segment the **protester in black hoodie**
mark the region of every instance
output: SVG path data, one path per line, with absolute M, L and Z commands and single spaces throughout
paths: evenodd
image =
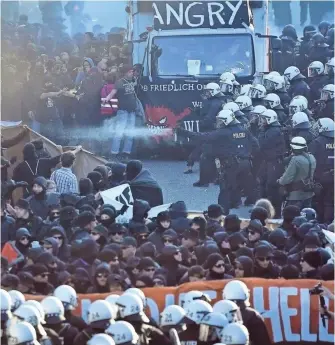
M 133 206 L 133 217 L 129 222 L 128 226 L 129 230 L 132 235 L 135 235 L 137 231 L 137 228 L 147 224 L 150 221 L 147 221 L 148 215 L 149 209 L 150 211 L 150 206 L 148 202 L 144 200 L 136 199 L 135 200 Z
M 79 181 L 79 192 L 80 196 L 84 196 L 93 195 L 93 185 L 92 181 L 88 178 L 81 178 Z
M 40 239 L 42 226 L 43 226 L 43 222 L 41 218 L 34 215 L 30 208 L 29 202 L 28 201 L 23 199 L 19 199 L 16 204 L 15 207 L 16 216 L 15 227 L 16 229 L 23 228 L 27 228 L 31 234 L 33 240 L 38 239 Z
M 256 277 L 268 279 L 275 279 L 279 277 L 280 272 L 280 268 L 272 262 L 273 253 L 270 247 L 265 245 L 259 245 L 261 246 L 257 246 L 254 250 L 255 263 L 254 270 L 254 277 Z
M 164 231 L 170 228 L 171 223 L 171 219 L 170 215 L 168 211 L 163 211 L 158 214 L 156 219 L 156 223 L 157 225 L 154 231 L 149 235 L 148 240 L 149 241 L 154 244 L 157 250 L 158 251 L 159 251 L 163 248 L 164 244 L 163 242 L 162 235 Z
M 321 255 L 319 251 L 313 251 L 309 252 L 305 252 L 302 257 L 300 261 L 300 264 L 302 273 L 302 277 L 308 279 L 319 279 L 321 278 L 320 273 L 320 269 L 322 265 L 322 260 Z
M 66 206 L 60 209 L 59 222 L 59 223 L 63 228 L 65 232 L 67 238 L 69 239 L 72 237 L 73 231 L 72 223 L 73 221 L 77 216 L 78 215 L 76 209 L 72 206 Z
M 98 192 L 103 190 L 104 188 L 104 182 L 103 177 L 100 172 L 96 171 L 91 171 L 93 172 L 88 173 L 87 178 L 91 180 L 93 185 L 93 193 L 95 194 Z
M 109 185 L 109 174 L 110 168 L 104 165 L 99 165 L 92 171 L 96 171 L 98 172 L 102 175 L 103 181 L 103 183 L 101 187 L 104 189 L 106 189 L 110 188 Z
M 206 275 L 206 280 L 214 280 L 231 279 L 232 275 L 226 274 L 226 267 L 224 259 L 220 254 L 216 253 L 211 253 L 208 257 L 203 266 L 203 268 L 208 270 L 207 277 Z
M 121 184 L 122 180 L 123 182 L 125 178 L 125 173 L 126 165 L 121 163 L 116 163 L 112 162 L 114 163 L 108 163 L 105 165 L 111 169 L 111 176 L 109 176 L 109 188 L 112 188 L 117 186 Z
M 253 261 L 250 257 L 246 256 L 239 256 L 239 257 L 235 259 L 234 266 L 234 276 L 237 278 L 242 278 L 253 277 L 254 275 L 254 265 Z
M 108 282 L 108 278 L 111 274 L 110 266 L 106 263 L 102 263 L 97 266 L 93 279 L 93 286 L 92 286 L 88 289 L 87 293 L 106 293 L 110 291 Z
M 57 243 L 58 249 L 57 258 L 63 261 L 64 262 L 68 262 L 68 261 L 70 257 L 70 247 L 68 244 L 68 240 L 64 230 L 62 226 L 54 226 L 48 231 L 47 235 L 48 237 L 52 237 Z
M 211 204 L 213 205 L 209 205 L 206 213 L 207 219 L 207 235 L 212 237 L 215 232 L 225 231 L 224 230 L 222 226 L 223 213 L 223 209 L 221 205 L 215 204 Z
M 190 220 L 186 217 L 188 216 L 187 211 L 186 205 L 184 201 L 178 201 L 176 202 L 171 204 L 169 208 L 169 214 L 171 218 L 171 225 L 170 227 L 175 230 L 178 234 L 182 234 L 185 230 L 189 229 L 190 224 Z
M 35 263 L 45 265 L 47 268 L 49 273 L 48 282 L 54 286 L 55 287 L 59 286 L 58 269 L 58 262 L 56 258 L 52 254 L 47 252 L 42 252 L 37 258 Z
M 1 249 L 4 245 L 4 244 L 10 240 L 13 240 L 15 236 L 15 222 L 14 218 L 10 217 L 11 216 L 6 215 L 4 209 L 6 205 L 5 202 L 1 201 L 1 206 L 0 204 L 1 210 Z
M 108 228 L 114 224 L 115 223 L 115 219 L 117 215 L 117 213 L 114 207 L 112 206 L 110 207 L 105 207 L 101 210 L 100 215 L 100 223 L 107 228 Z
M 31 272 L 34 278 L 34 287 L 37 294 L 46 295 L 50 294 L 54 289 L 54 287 L 50 284 L 48 280 L 49 278 L 49 273 L 48 269 L 45 265 L 38 263 L 30 266 L 29 269 Z

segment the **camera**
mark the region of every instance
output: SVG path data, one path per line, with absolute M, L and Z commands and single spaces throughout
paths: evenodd
M 312 295 L 320 295 L 323 291 L 322 287 L 322 283 L 320 282 L 311 289 L 309 290 L 309 294 Z

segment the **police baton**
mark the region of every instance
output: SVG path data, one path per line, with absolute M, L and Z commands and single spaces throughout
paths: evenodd
M 181 345 L 181 343 L 177 332 L 175 328 L 171 328 L 169 331 L 169 337 L 171 341 L 173 344 L 174 345 Z

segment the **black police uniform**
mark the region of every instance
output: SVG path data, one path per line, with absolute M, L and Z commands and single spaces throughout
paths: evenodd
M 314 156 L 317 162 L 314 177 L 317 182 L 321 183 L 323 188 L 320 194 L 314 198 L 315 204 L 314 208 L 316 209 L 319 222 L 324 222 L 331 223 L 334 218 L 334 143 L 334 132 L 325 132 L 327 133 L 322 133 L 309 144 L 309 150 Z
M 289 105 L 291 101 L 291 97 L 289 95 L 287 91 L 283 90 L 277 90 L 273 92 L 273 93 L 277 94 L 280 99 L 281 104 L 284 109 L 285 112 L 288 116 L 289 112 Z
M 289 96 L 292 98 L 299 95 L 306 97 L 309 101 L 310 99 L 310 88 L 306 82 L 305 79 L 306 79 L 303 75 L 299 74 L 297 77 L 293 78 L 290 82 L 290 87 L 288 91 Z
M 327 85 L 328 81 L 328 76 L 324 75 L 319 75 L 312 77 L 308 78 L 308 82 L 310 89 L 310 99 L 313 103 L 315 100 L 319 100 L 321 96 L 321 91 L 324 86 Z
M 292 128 L 291 134 L 291 138 L 299 136 L 304 138 L 308 144 L 316 137 L 310 127 L 310 125 L 308 122 L 309 126 L 305 125 L 307 126 L 305 128 L 299 127 L 299 125 L 296 127 Z
M 314 112 L 315 114 L 315 118 L 329 118 L 333 120 L 334 120 L 334 99 L 332 99 L 325 101 L 321 101 L 317 102 L 315 108 Z
M 259 172 L 261 191 L 261 196 L 270 199 L 275 208 L 277 216 L 280 216 L 281 208 L 281 198 L 279 194 L 278 186 L 276 182 L 280 177 L 284 170 L 283 164 L 283 160 L 286 150 L 285 138 L 281 130 L 281 126 L 279 122 L 275 122 L 270 125 L 264 127 L 258 137 L 260 148 L 260 157 L 262 161 Z
M 289 117 L 285 111 L 283 106 L 281 105 L 274 107 L 273 109 L 276 113 L 277 114 L 278 122 L 282 125 L 286 123 L 288 121 Z

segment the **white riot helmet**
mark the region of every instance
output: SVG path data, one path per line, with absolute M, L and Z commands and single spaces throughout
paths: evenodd
M 17 308 L 25 302 L 25 298 L 23 294 L 19 291 L 15 290 L 12 290 L 8 292 L 11 298 L 11 311 L 13 311 L 17 309 Z M 2 299 L 1 300 L 2 302 Z
M 146 320 L 148 322 L 149 320 L 144 313 L 144 309 L 142 300 L 136 295 L 134 294 L 128 293 L 124 293 L 124 294 L 120 296 L 116 302 L 117 305 L 119 309 L 119 314 L 122 319 L 127 318 L 127 320 L 132 321 L 138 321 L 138 320 L 142 321 Z
M 306 104 L 305 104 L 304 100 L 296 98 L 297 99 L 292 99 L 292 100 L 289 105 L 289 113 L 292 117 L 296 112 L 302 112 L 305 110 L 307 110 Z
M 306 97 L 301 95 L 296 95 L 298 96 L 293 97 L 292 101 L 293 100 L 299 99 L 300 100 L 304 103 L 304 106 L 307 110 L 308 106 L 308 101 Z
M 113 338 L 106 334 L 99 333 L 99 334 L 92 335 L 94 336 L 88 341 L 87 340 L 87 345 L 115 345 Z
M 143 306 L 145 309 L 147 305 L 147 300 L 145 295 L 143 291 L 138 288 L 129 288 L 123 293 L 129 293 L 133 294 L 137 296 L 142 300 Z
M 180 304 L 184 309 L 192 302 L 196 300 L 203 300 L 209 302 L 210 302 L 209 296 L 198 290 L 192 290 L 188 292 L 184 294 L 183 294 L 180 300 Z
M 223 110 L 230 110 L 234 113 L 240 110 L 238 105 L 234 102 L 229 102 L 225 104 L 224 103 Z
M 14 324 L 9 327 L 7 334 L 8 340 L 8 344 L 15 345 L 39 345 L 39 342 L 37 342 L 37 337 L 36 332 L 33 326 L 27 322 L 19 322 L 21 323 Z
M 247 95 L 248 95 L 250 89 L 252 85 L 250 84 L 246 84 L 244 85 L 243 85 L 240 92 L 240 96 Z
M 273 93 L 269 93 L 263 100 L 266 107 L 272 109 L 280 105 L 281 103 L 280 98 L 277 94 Z
M 270 71 L 268 75 L 273 76 L 281 76 L 279 72 L 275 71 L 271 71 L 271 73 Z
M 334 137 L 334 128 L 335 130 L 334 122 L 332 119 L 328 118 L 319 118 L 317 122 L 318 130 L 319 134 L 322 134 L 327 137 Z
M 28 322 L 29 323 L 33 326 L 35 327 L 39 326 L 42 322 L 40 313 L 39 312 L 36 308 L 31 305 L 27 305 L 23 304 L 18 309 L 13 312 L 13 316 L 17 317 L 19 320 Z
M 230 110 L 221 110 L 216 117 L 216 119 L 220 121 L 226 126 L 228 125 L 235 120 L 235 116 L 233 112 Z
M 249 96 L 244 95 L 236 98 L 235 103 L 237 103 L 241 111 L 246 110 L 250 110 L 252 107 L 252 102 Z
M 41 324 L 45 324 L 45 315 L 44 310 L 40 302 L 33 300 L 28 300 L 22 305 L 27 305 L 35 307 L 38 311 L 40 316 L 41 322 Z
M 232 80 L 228 79 L 225 79 L 220 81 L 221 87 L 221 92 L 223 92 L 225 94 L 232 94 L 234 90 L 234 85 Z
M 186 314 L 185 310 L 181 307 L 177 305 L 171 305 L 166 307 L 160 315 L 160 328 L 165 329 L 175 328 L 177 327 L 182 330 L 186 329 L 185 322 L 185 318 Z
M 92 326 L 99 326 L 97 327 L 102 328 L 106 329 L 113 321 L 113 313 L 112 309 L 110 305 L 107 301 L 103 300 L 96 300 L 89 306 L 88 313 L 87 323 Z
M 314 77 L 318 75 L 321 75 L 324 71 L 324 66 L 322 62 L 318 61 L 314 61 L 310 63 L 308 67 L 308 77 Z
M 300 75 L 300 69 L 295 66 L 291 66 L 285 69 L 283 76 L 284 75 L 285 80 L 289 82 L 293 80 L 295 78 Z
M 11 297 L 7 291 L 2 289 L 0 291 L 1 310 L 1 321 L 6 321 L 11 318 L 12 315 L 11 310 L 12 302 Z
M 222 334 L 221 342 L 225 344 L 226 345 L 249 345 L 249 333 L 247 329 L 243 324 L 236 323 L 232 323 L 228 325 L 227 325 L 223 331 Z
M 55 289 L 53 295 L 59 299 L 63 304 L 65 310 L 73 310 L 77 307 L 78 303 L 77 293 L 76 292 L 73 287 L 72 287 L 68 285 L 61 285 Z
M 196 323 L 197 324 L 199 324 L 203 317 L 209 313 L 213 312 L 213 309 L 211 305 L 207 302 L 200 300 L 196 300 L 192 302 L 186 307 L 186 318 Z
M 213 307 L 213 309 L 215 312 L 223 314 L 227 319 L 228 323 L 238 322 L 242 322 L 242 318 L 241 315 L 240 310 L 236 303 L 230 300 L 225 299 L 227 300 L 221 300 L 216 303 Z
M 302 150 L 307 148 L 307 144 L 306 140 L 302 137 L 297 136 L 297 137 L 292 138 L 291 142 L 290 143 L 291 148 L 295 150 Z
M 112 337 L 116 345 L 131 344 L 137 344 L 139 339 L 139 337 L 136 332 L 133 326 L 129 323 L 125 321 L 116 321 L 115 323 L 110 325 L 106 330 L 105 333 L 106 333 Z
M 266 90 L 264 86 L 260 84 L 256 84 L 251 86 L 249 91 L 248 96 L 253 99 L 261 99 L 265 97 L 266 95 Z
M 222 295 L 223 299 L 227 299 L 233 301 L 248 301 L 250 295 L 249 290 L 247 286 L 244 282 L 237 280 L 231 280 L 224 287 Z
M 255 115 L 259 116 L 260 115 L 265 111 L 267 110 L 265 106 L 261 105 L 258 105 L 253 108 L 253 109 L 250 113 L 251 115 Z
M 115 294 L 111 294 L 105 298 L 105 302 L 106 300 L 110 305 L 113 311 L 113 319 L 116 319 L 118 315 L 118 306 L 116 304 L 117 299 L 121 296 Z
M 329 85 L 325 85 L 321 91 L 321 100 L 327 101 L 328 100 L 334 99 L 334 93 L 335 89 L 334 84 L 327 84 Z
M 265 119 L 267 125 L 269 125 L 273 123 L 278 122 L 278 118 L 277 114 L 274 110 L 270 109 L 265 110 L 260 116 L 261 118 Z
M 213 97 L 221 92 L 220 86 L 216 83 L 208 83 L 204 88 L 204 94 L 206 98 L 208 98 Z
M 222 81 L 226 79 L 228 79 L 232 81 L 235 81 L 236 79 L 233 73 L 229 72 L 226 72 L 222 73 L 220 77 L 220 81 Z
M 285 87 L 285 81 L 284 77 L 275 75 L 267 74 L 269 75 L 265 75 L 263 79 L 263 84 L 265 88 L 268 92 L 271 92 L 282 89 Z
M 332 75 L 334 75 L 335 65 L 335 60 L 333 56 L 325 65 L 325 74 Z
M 216 335 L 217 338 L 221 339 L 222 334 L 223 330 L 228 324 L 229 323 L 226 317 L 221 313 L 215 312 L 211 312 L 204 316 L 202 320 L 200 321 L 199 338 L 200 341 L 207 342 L 213 339 L 213 335 Z
M 45 314 L 45 320 L 47 324 L 58 324 L 64 321 L 65 321 L 64 313 L 65 313 L 63 304 L 62 303 L 57 297 L 52 296 L 48 296 L 41 301 L 41 304 L 44 310 Z
M 306 113 L 302 112 L 298 112 L 294 114 L 292 118 L 292 124 L 293 128 L 302 129 L 307 129 L 311 127 L 311 125 L 309 121 L 309 119 Z

